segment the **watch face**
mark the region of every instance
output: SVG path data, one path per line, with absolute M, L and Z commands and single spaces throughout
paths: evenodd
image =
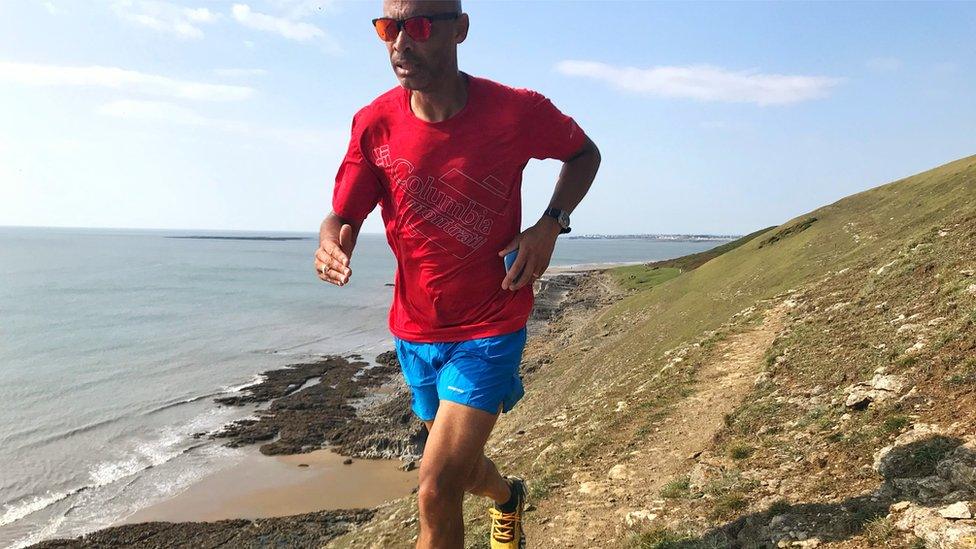
M 560 225 L 565 228 L 569 227 L 570 221 L 569 214 L 564 211 L 561 211 L 557 219 Z

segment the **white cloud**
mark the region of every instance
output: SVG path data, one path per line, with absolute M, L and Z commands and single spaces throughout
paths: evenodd
M 310 150 L 320 150 L 341 149 L 348 138 L 346 132 L 296 128 L 258 128 L 243 122 L 210 117 L 199 114 L 197 111 L 169 102 L 136 100 L 128 99 L 107 103 L 95 109 L 98 114 L 126 120 L 210 128 L 221 131 L 239 134 L 252 138 L 258 138 L 274 140 L 294 148 Z
M 878 57 L 867 60 L 866 64 L 869 69 L 876 72 L 893 72 L 899 70 L 902 66 L 902 62 L 900 59 L 892 57 Z
M 587 77 L 606 82 L 619 89 L 670 98 L 685 98 L 713 102 L 734 102 L 755 103 L 760 105 L 789 104 L 823 97 L 844 79 L 817 76 L 766 74 L 754 70 L 734 71 L 707 65 L 677 66 L 662 66 L 644 69 L 631 67 L 619 67 L 597 62 L 566 60 L 557 64 L 556 69 L 565 75 Z
M 206 8 L 197 8 L 193 9 L 189 8 L 184 8 L 183 11 L 185 17 L 191 21 L 199 23 L 211 23 L 217 21 L 217 14 Z
M 334 40 L 320 28 L 312 24 L 298 20 L 270 15 L 254 11 L 247 4 L 234 4 L 231 13 L 234 19 L 244 26 L 252 29 L 276 34 L 290 40 L 306 43 L 318 43 L 331 53 L 338 53 L 340 49 Z
M 242 4 L 235 4 L 232 9 L 232 14 L 239 23 L 250 28 L 274 33 L 289 39 L 304 42 L 324 37 L 325 33 L 319 28 L 311 24 L 273 16 L 252 11 L 249 6 Z
M 218 15 L 207 8 L 189 8 L 158 0 L 116 0 L 113 4 L 113 10 L 120 19 L 161 32 L 173 34 L 180 38 L 187 39 L 198 39 L 205 36 L 199 25 L 213 23 L 218 19 Z
M 7 81 L 26 85 L 74 87 L 102 87 L 183 99 L 213 101 L 232 101 L 246 99 L 254 95 L 254 89 L 246 86 L 204 83 L 173 78 L 114 67 L 97 66 L 75 67 L 22 63 L 0 62 L 0 81 Z
M 213 70 L 214 74 L 221 77 L 236 78 L 241 78 L 257 76 L 264 76 L 268 74 L 268 71 L 264 69 L 252 68 L 222 68 Z
M 46 1 L 41 4 L 47 12 L 52 15 L 62 15 L 68 12 L 61 6 L 56 4 L 52 1 Z

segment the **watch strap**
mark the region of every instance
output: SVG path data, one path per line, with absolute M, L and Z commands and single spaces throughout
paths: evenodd
M 552 217 L 560 224 L 560 234 L 563 234 L 571 232 L 571 228 L 568 226 L 563 226 L 560 220 L 561 215 L 565 212 L 557 208 L 548 208 L 544 211 L 544 215 Z

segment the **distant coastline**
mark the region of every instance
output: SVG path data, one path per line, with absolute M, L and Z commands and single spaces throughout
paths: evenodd
M 312 240 L 312 237 L 283 237 L 261 236 L 218 236 L 200 235 L 174 236 L 168 235 L 163 238 L 182 239 L 222 240 L 266 241 L 287 241 Z
M 591 240 L 604 239 L 614 239 L 618 240 L 623 239 L 636 240 L 634 239 L 664 241 L 734 241 L 743 235 L 722 235 L 700 234 L 584 234 L 566 237 L 569 239 L 587 239 Z

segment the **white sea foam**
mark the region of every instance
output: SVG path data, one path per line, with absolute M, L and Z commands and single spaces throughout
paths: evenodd
M 240 385 L 234 386 L 226 386 L 222 387 L 222 393 L 230 393 L 237 392 L 252 386 L 259 384 L 265 380 L 267 376 L 263 374 L 255 374 L 250 381 Z
M 64 521 L 66 517 L 62 515 L 54 518 L 40 529 L 14 541 L 7 549 L 21 549 L 42 541 L 56 534 Z
M 66 498 L 78 490 L 73 491 L 55 493 L 50 491 L 45 494 L 26 498 L 18 502 L 4 505 L 0 514 L 0 526 L 5 526 L 56 503 Z

